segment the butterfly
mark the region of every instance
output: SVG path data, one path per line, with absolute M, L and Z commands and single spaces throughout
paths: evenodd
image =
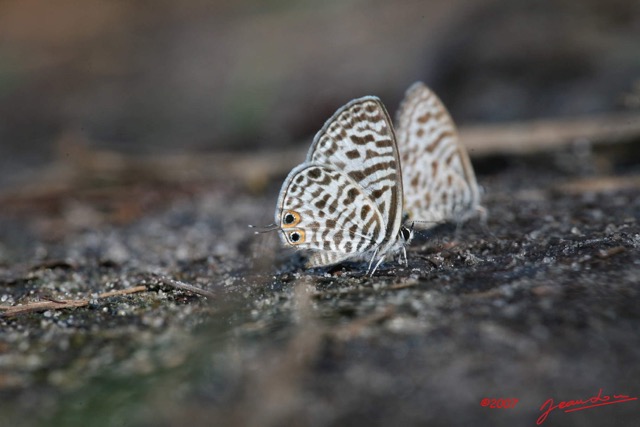
M 474 171 L 466 149 L 460 142 L 456 127 L 449 113 L 439 98 L 423 82 L 415 82 L 407 91 L 398 111 L 396 122 L 397 143 L 401 156 L 404 191 L 404 209 L 406 221 L 414 220 L 416 227 L 426 229 L 445 222 L 461 224 L 477 214 L 485 217 L 486 211 L 480 204 L 480 194 Z
M 409 88 L 399 111 L 397 136 L 388 112 L 378 97 L 367 96 L 353 100 L 336 111 L 315 136 L 305 161 L 292 170 L 283 183 L 277 203 L 275 218 L 276 229 L 281 232 L 281 239 L 286 246 L 310 251 L 307 267 L 329 266 L 347 260 L 369 259 L 368 272 L 374 273 L 387 256 L 401 252 L 407 265 L 405 247 L 413 237 L 413 224 L 423 224 L 427 228 L 443 221 L 465 221 L 479 205 L 479 195 L 472 167 L 465 150 L 458 142 L 454 124 L 445 108 L 435 95 L 420 82 Z M 403 192 L 403 182 L 409 185 Z

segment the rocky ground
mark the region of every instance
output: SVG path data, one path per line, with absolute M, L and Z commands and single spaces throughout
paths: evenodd
M 611 395 L 640 396 L 640 63 L 638 59 L 640 1 L 433 0 L 317 2 L 215 2 L 196 0 L 169 2 L 86 0 L 3 0 L 0 9 L 0 427 L 103 426 L 376 426 L 405 425 L 456 426 L 534 426 L 546 401 L 604 400 Z M 341 103 L 368 94 L 379 95 L 393 114 L 406 88 L 418 78 L 431 86 L 449 108 L 471 153 L 488 214 L 486 227 L 474 219 L 458 230 L 448 225 L 419 235 L 408 250 L 408 268 L 389 261 L 370 278 L 361 263 L 306 271 L 301 255 L 282 250 L 275 234 L 254 235 L 246 224 L 270 224 L 279 190 L 288 170 L 303 159 L 311 137 Z M 640 417 L 640 399 L 565 413 L 565 407 L 551 410 L 544 426 L 636 426 Z M 490 408 L 505 397 L 514 408 Z
M 301 256 L 281 249 L 274 234 L 253 235 L 246 225 L 269 223 L 283 174 L 265 176 L 260 185 L 225 180 L 162 182 L 146 179 L 78 179 L 72 191 L 40 182 L 39 191 L 28 190 L 3 196 L 0 284 L 0 425 L 22 426 L 335 425 L 535 425 L 542 405 L 551 397 L 556 402 L 618 394 L 640 397 L 640 190 L 637 140 L 598 150 L 580 144 L 533 155 L 488 155 L 473 158 L 489 215 L 486 227 L 472 220 L 458 231 L 448 225 L 420 235 L 408 250 L 409 267 L 389 262 L 369 278 L 360 263 L 305 272 Z M 637 425 L 640 403 L 631 401 L 574 412 L 551 411 L 544 426 Z M 516 398 L 519 402 L 508 410 L 481 406 L 483 398 Z

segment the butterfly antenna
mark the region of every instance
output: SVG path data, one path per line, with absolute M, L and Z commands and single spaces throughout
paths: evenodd
M 425 236 L 428 231 L 438 225 L 442 223 L 443 222 L 436 221 L 416 220 L 412 220 L 409 229 L 414 236 L 418 235 L 421 236 Z M 415 228 L 416 224 L 428 224 L 429 226 L 419 229 Z
M 356 231 L 351 230 L 346 227 L 340 227 L 339 229 L 343 231 L 347 231 L 351 237 L 355 236 L 363 238 L 369 240 L 370 242 L 374 242 L 375 240 L 374 238 L 368 235 L 365 235 Z M 316 230 L 323 230 L 327 228 L 328 227 L 308 227 L 309 229 Z M 356 224 L 352 221 L 347 221 L 347 224 L 351 223 L 352 224 Z
M 254 234 L 261 234 L 271 232 L 279 229 L 280 227 L 278 226 L 274 223 L 264 226 L 258 226 L 249 224 L 248 226 L 249 228 L 260 229 L 255 231 L 254 230 Z
M 360 233 L 349 230 L 350 229 L 343 228 L 343 230 L 347 230 L 348 231 L 350 235 L 360 237 L 368 240 L 372 242 L 374 241 L 373 237 L 368 236 Z
M 350 235 L 355 236 L 361 237 L 367 239 L 372 242 L 376 241 L 373 237 L 356 232 L 346 228 L 346 227 L 341 228 L 348 231 Z M 347 223 L 348 224 L 353 224 L 357 226 L 359 225 L 352 220 L 348 218 Z
M 418 220 L 413 220 L 412 222 L 411 229 L 413 230 L 414 227 L 416 223 L 423 224 L 428 224 L 432 227 L 428 227 L 426 228 L 431 228 L 436 226 L 442 223 L 441 221 L 436 221 Z
M 367 239 L 373 242 L 374 240 L 372 237 L 353 231 L 345 227 L 341 227 L 340 230 L 348 232 L 350 236 L 354 236 L 361 237 L 365 239 Z M 313 227 L 310 226 L 305 228 L 316 231 L 320 230 L 324 230 L 328 228 L 329 227 L 321 227 L 317 226 Z

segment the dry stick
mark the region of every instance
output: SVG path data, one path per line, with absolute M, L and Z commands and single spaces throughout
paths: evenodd
M 79 307 L 87 306 L 92 299 L 62 300 L 55 300 L 51 299 L 47 301 L 39 301 L 17 306 L 0 306 L 0 317 L 9 317 L 27 313 L 39 312 L 41 311 Z M 203 296 L 212 298 L 217 296 L 213 293 L 202 289 L 195 286 L 160 275 L 152 274 L 153 278 L 165 285 L 174 288 L 194 293 Z M 101 299 L 116 296 L 142 292 L 147 290 L 147 286 L 142 285 L 131 288 L 107 292 L 99 294 L 96 299 Z
M 596 192 L 618 191 L 629 190 L 636 190 L 640 188 L 640 177 L 639 173 L 634 175 L 628 175 L 613 177 L 606 177 L 584 178 L 570 181 L 555 187 L 555 190 L 562 193 L 575 194 L 581 194 L 587 192 L 595 193 Z
M 153 274 L 152 273 L 152 277 L 161 283 L 167 286 L 178 289 L 194 293 L 203 296 L 210 298 L 215 298 L 216 294 L 212 292 L 203 289 L 168 277 L 163 275 Z
M 87 306 L 93 298 L 92 299 L 60 300 L 39 301 L 18 306 L 0 306 L 0 310 L 4 311 L 0 313 L 0 317 L 9 317 L 29 313 L 58 309 L 70 308 Z M 142 292 L 147 290 L 147 286 L 136 286 L 136 287 L 102 293 L 95 299 L 99 299 Z
M 548 119 L 518 122 L 464 126 L 460 128 L 460 138 L 472 157 L 485 155 L 504 154 L 521 155 L 556 150 L 582 140 L 589 141 L 595 145 L 609 145 L 631 140 L 640 136 L 640 112 L 624 112 L 556 119 Z M 231 176 L 248 181 L 256 179 L 266 182 L 265 177 L 271 177 L 286 173 L 306 155 L 307 146 L 298 148 L 273 150 L 257 153 L 243 154 L 228 152 L 219 152 L 210 155 L 182 156 L 183 165 L 176 167 L 176 156 L 156 156 L 152 160 L 146 157 L 148 171 L 161 170 L 165 174 L 169 171 L 175 171 L 180 173 L 179 177 L 183 177 L 184 170 L 206 174 L 208 179 L 227 179 Z M 131 168 L 140 168 L 140 164 L 130 164 Z M 123 163 L 135 161 L 123 157 Z
M 640 136 L 640 114 L 636 112 L 623 112 L 558 119 L 545 119 L 530 121 L 505 123 L 494 125 L 480 125 L 460 127 L 460 139 L 472 155 L 511 154 L 529 154 L 553 150 L 567 146 L 577 141 L 588 141 L 596 145 L 610 145 L 633 140 Z
M 631 141 L 640 137 L 640 112 L 622 112 L 566 118 L 465 126 L 460 127 L 460 139 L 472 157 L 501 154 L 506 155 L 521 155 L 547 152 L 564 148 L 578 141 L 588 141 L 595 146 L 613 145 Z M 210 156 L 191 156 L 190 162 L 203 164 L 197 166 L 192 164 L 183 168 L 177 168 L 170 158 L 157 158 L 159 170 L 165 171 L 170 170 L 202 170 L 209 174 L 209 178 L 227 179 L 231 176 L 246 182 L 260 181 L 267 182 L 266 178 L 285 174 L 301 159 L 305 157 L 307 146 L 298 148 L 265 151 L 258 154 L 218 153 Z
M 164 182 L 194 182 L 232 178 L 247 183 L 265 183 L 271 177 L 285 174 L 306 155 L 306 147 L 264 151 L 259 153 L 241 154 L 233 152 L 218 152 L 210 154 L 159 155 L 134 158 L 112 151 L 93 151 L 81 146 L 81 154 L 71 159 L 65 170 L 81 170 L 83 174 L 115 177 L 126 176 L 133 171 L 138 175 Z M 595 146 L 614 145 L 640 137 L 640 112 L 624 112 L 568 118 L 509 123 L 493 125 L 460 126 L 460 138 L 472 157 L 499 154 L 521 155 L 556 150 L 570 145 L 576 141 L 589 141 Z M 77 180 L 60 177 L 60 165 L 55 165 L 49 169 L 40 172 L 38 180 L 29 185 L 22 185 L 18 191 L 0 193 L 0 204 L 4 206 L 22 205 L 27 201 L 49 200 L 51 194 L 64 194 L 74 188 Z M 190 174 L 185 177 L 185 170 Z

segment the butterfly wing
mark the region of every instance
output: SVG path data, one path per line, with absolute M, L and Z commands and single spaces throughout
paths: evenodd
M 399 110 L 397 120 L 397 139 L 401 156 L 404 187 L 404 207 L 409 220 L 421 221 L 415 226 L 426 228 L 448 221 L 460 223 L 473 216 L 479 209 L 479 192 L 474 172 L 466 150 L 460 143 L 455 125 L 447 110 L 437 96 L 421 82 L 417 82 L 408 89 Z
M 360 186 L 356 183 L 344 172 L 332 166 L 313 163 L 303 163 L 292 170 L 282 186 L 275 215 L 275 222 L 280 226 L 282 242 L 291 247 L 316 251 L 307 262 L 309 267 L 335 264 L 346 259 L 362 255 L 377 248 L 384 241 L 384 220 L 376 205 Z
M 307 156 L 306 162 L 332 166 L 346 175 L 369 197 L 381 215 L 384 234 L 384 241 L 390 244 L 396 240 L 402 221 L 402 191 L 401 169 L 396 139 L 391 120 L 384 106 L 377 97 L 368 96 L 351 101 L 337 111 L 316 135 Z

